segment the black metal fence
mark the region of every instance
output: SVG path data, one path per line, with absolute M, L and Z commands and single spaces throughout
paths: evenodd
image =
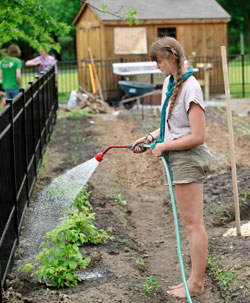
M 58 91 L 59 101 L 64 101 L 68 99 L 70 92 L 74 90 L 78 90 L 78 68 L 77 61 L 65 61 L 63 62 L 59 62 L 57 63 L 58 67 Z M 22 86 L 24 87 L 36 76 L 37 72 L 37 67 L 35 66 L 23 66 L 22 69 Z
M 228 73 L 230 88 L 230 92 L 232 96 L 236 98 L 249 97 L 250 95 L 250 54 L 246 55 L 228 55 Z M 221 56 L 197 56 L 188 58 L 191 63 L 195 66 L 200 63 L 210 63 L 212 67 L 210 73 L 210 91 L 216 93 L 224 93 L 224 84 L 222 70 L 222 61 Z M 204 71 L 202 69 L 195 75 L 198 79 L 202 79 Z
M 89 71 L 88 60 L 82 60 L 81 62 L 73 61 L 58 62 L 58 87 L 59 99 L 62 101 L 68 99 L 69 95 L 72 90 L 78 90 L 79 83 L 87 83 L 86 89 L 91 90 L 91 85 Z M 246 55 L 228 55 L 228 68 L 231 96 L 239 98 L 250 96 L 250 54 Z M 95 63 L 96 69 L 102 80 L 101 84 L 103 91 L 105 97 L 111 94 L 119 96 L 121 95 L 121 91 L 117 83 L 122 77 L 113 74 L 112 64 L 120 62 L 146 61 L 150 60 L 146 58 L 136 59 L 110 59 L 104 60 L 94 59 Z M 222 70 L 222 63 L 221 56 L 195 56 L 187 58 L 195 68 L 198 63 L 210 63 L 212 67 L 210 74 L 210 92 L 213 93 L 224 94 L 224 86 Z M 31 67 L 24 67 L 22 70 L 22 75 L 24 86 L 27 84 L 30 78 L 34 77 L 37 68 Z M 204 69 L 200 69 L 195 75 L 199 80 L 204 78 Z M 146 81 L 152 81 L 151 76 L 145 77 Z M 153 81 L 157 82 L 157 75 L 153 75 Z M 158 82 L 162 84 L 162 79 Z
M 52 132 L 53 126 L 56 120 L 56 111 L 58 106 L 57 93 L 55 85 L 55 75 L 54 68 L 50 68 L 49 70 L 37 76 L 34 82 L 29 82 L 29 85 L 24 89 L 12 100 L 7 100 L 7 105 L 0 113 L 0 290 L 5 282 L 6 277 L 16 247 L 18 243 L 18 238 L 25 210 L 32 192 L 44 150 Z M 0 293 L 0 302 L 3 299 Z

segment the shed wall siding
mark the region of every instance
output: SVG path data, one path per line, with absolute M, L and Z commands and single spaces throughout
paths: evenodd
M 91 87 L 88 64 L 80 61 L 89 58 L 88 53 L 88 47 L 90 47 L 92 52 L 93 58 L 102 60 L 111 59 L 115 59 L 119 62 L 121 57 L 128 60 L 132 59 L 138 61 L 145 60 L 149 60 L 149 54 L 129 55 L 114 55 L 114 28 L 119 27 L 129 27 L 127 23 L 123 21 L 117 20 L 117 22 L 111 21 L 101 21 L 96 14 L 90 7 L 86 7 L 76 24 L 77 57 L 79 64 L 79 85 L 86 89 L 91 90 Z M 187 57 L 191 56 L 193 51 L 198 56 L 216 56 L 220 55 L 220 49 L 221 45 L 227 46 L 227 21 L 222 19 L 212 20 L 197 20 L 186 19 L 184 20 L 141 20 L 138 26 L 146 28 L 147 38 L 147 47 L 149 52 L 151 44 L 157 39 L 157 32 L 159 27 L 176 27 L 177 38 L 183 46 Z M 118 87 L 117 80 L 113 74 L 111 62 L 103 64 L 107 65 L 97 70 L 99 80 L 103 89 L 108 91 Z M 214 69 L 221 70 L 221 66 L 213 66 Z M 213 71 L 211 71 L 211 78 L 213 75 Z M 111 96 L 106 95 L 105 99 Z M 221 75 L 222 78 L 222 70 Z
M 78 72 L 79 76 L 79 85 L 84 88 L 91 89 L 91 85 L 90 80 L 88 65 L 87 63 L 81 62 L 81 60 L 89 58 L 88 49 L 90 47 L 94 59 L 95 58 L 102 58 L 103 56 L 102 49 L 103 51 L 102 44 L 102 32 L 103 26 L 98 18 L 91 8 L 87 7 L 79 20 L 76 27 L 77 47 Z
M 141 27 L 145 27 L 147 32 L 147 39 L 148 51 L 151 45 L 157 38 L 157 31 L 159 27 L 176 27 L 177 34 L 177 38 L 180 42 L 184 48 L 186 56 L 191 56 L 194 50 L 198 56 L 211 56 L 220 55 L 220 45 L 227 45 L 227 29 L 226 24 L 187 24 L 183 25 L 175 24 L 161 24 L 152 26 L 140 24 Z M 115 26 L 104 26 L 104 42 L 106 51 L 104 56 L 106 59 L 111 58 L 120 58 L 122 55 L 114 55 L 114 30 Z M 135 58 L 148 57 L 148 55 L 124 55 L 121 57 L 130 58 Z

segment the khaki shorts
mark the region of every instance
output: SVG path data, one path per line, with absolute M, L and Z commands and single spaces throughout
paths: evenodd
M 210 167 L 212 162 L 212 157 L 205 143 L 196 147 L 187 150 L 173 151 L 168 151 L 164 153 L 165 158 L 167 161 L 171 176 L 172 184 L 183 184 L 195 182 L 196 183 L 203 183 L 204 180 L 209 172 Z M 164 180 L 164 184 L 168 184 L 167 180 L 167 176 L 165 173 Z

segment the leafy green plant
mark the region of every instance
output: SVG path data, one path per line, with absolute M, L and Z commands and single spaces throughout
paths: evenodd
M 92 222 L 95 218 L 95 214 L 90 212 L 92 206 L 88 200 L 91 193 L 87 192 L 87 188 L 85 186 L 74 202 L 74 208 L 69 210 L 69 215 L 61 219 L 62 222 L 55 229 L 45 234 L 45 241 L 39 246 L 42 249 L 36 258 L 37 263 L 33 264 L 27 264 L 22 268 L 18 269 L 27 272 L 33 271 L 32 272 L 31 276 L 36 276 L 40 283 L 45 282 L 47 286 L 60 287 L 68 286 L 69 287 L 75 286 L 82 279 L 76 274 L 80 269 L 84 269 L 91 262 L 90 258 L 84 258 L 80 252 L 79 247 L 84 244 L 89 243 L 97 244 L 100 243 L 106 243 L 107 240 L 113 240 L 113 237 L 110 237 L 104 229 L 97 230 L 95 226 Z
M 90 197 L 92 192 L 90 191 L 88 191 L 88 187 L 86 184 L 81 191 L 77 196 L 73 204 L 74 207 L 80 209 L 80 210 L 84 210 L 86 207 L 88 211 L 91 210 L 92 210 L 92 206 L 90 202 L 89 203 L 89 199 Z
M 220 218 L 221 222 L 224 223 L 228 221 L 232 218 L 231 214 L 228 212 L 226 212 L 224 216 Z
M 142 258 L 140 258 L 136 260 L 136 264 L 143 265 L 145 265 L 145 260 Z
M 236 272 L 231 270 L 225 270 L 220 268 L 218 264 L 214 262 L 211 254 L 208 254 L 207 260 L 209 267 L 209 269 L 212 273 L 214 277 L 216 283 L 220 289 L 221 289 L 226 300 L 227 303 L 230 298 L 230 294 L 232 293 L 232 286 L 231 284 L 236 275 Z
M 158 287 L 160 287 L 160 283 L 159 283 L 157 278 L 155 276 L 151 275 L 152 276 L 146 277 L 146 281 L 143 284 L 143 289 L 142 291 L 144 295 L 149 295 L 153 293 L 153 295 L 156 295 L 156 290 L 157 292 Z
M 215 108 L 222 113 L 225 114 L 225 112 L 224 108 L 220 107 L 222 106 L 216 105 Z
M 247 199 L 248 197 L 248 193 L 246 192 L 244 192 L 244 196 L 241 200 L 243 204 L 248 205 Z
M 127 225 L 128 221 L 125 217 L 124 214 L 121 214 L 120 213 L 119 218 L 118 224 L 123 224 L 125 227 Z
M 216 215 L 217 214 L 217 210 L 216 209 L 212 209 L 211 211 L 212 215 Z
M 126 206 L 127 205 L 127 201 L 123 199 L 122 198 L 122 194 L 119 193 L 116 198 L 115 201 L 117 203 L 122 206 Z

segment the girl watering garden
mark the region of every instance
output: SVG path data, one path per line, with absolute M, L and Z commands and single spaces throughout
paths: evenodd
M 161 124 L 159 129 L 153 131 L 146 136 L 138 139 L 133 144 L 132 148 L 135 153 L 141 153 L 142 149 L 138 144 L 142 143 L 151 145 L 153 155 L 157 157 L 164 156 L 168 163 L 171 174 L 175 198 L 183 223 L 188 233 L 189 238 L 191 262 L 192 266 L 191 270 L 191 274 L 187 282 L 189 292 L 191 296 L 198 296 L 204 294 L 205 290 L 204 285 L 204 278 L 206 265 L 207 249 L 207 237 L 204 225 L 203 216 L 203 183 L 211 163 L 211 156 L 204 141 L 205 139 L 205 107 L 201 88 L 198 82 L 193 75 L 193 70 L 191 66 L 187 67 L 184 62 L 185 58 L 183 48 L 177 40 L 171 37 L 162 37 L 151 45 L 150 56 L 152 61 L 156 61 L 159 69 L 167 76 L 163 83 L 162 96 L 162 105 Z M 177 298 L 185 298 L 186 295 L 183 283 L 176 286 L 170 286 L 168 294 Z

